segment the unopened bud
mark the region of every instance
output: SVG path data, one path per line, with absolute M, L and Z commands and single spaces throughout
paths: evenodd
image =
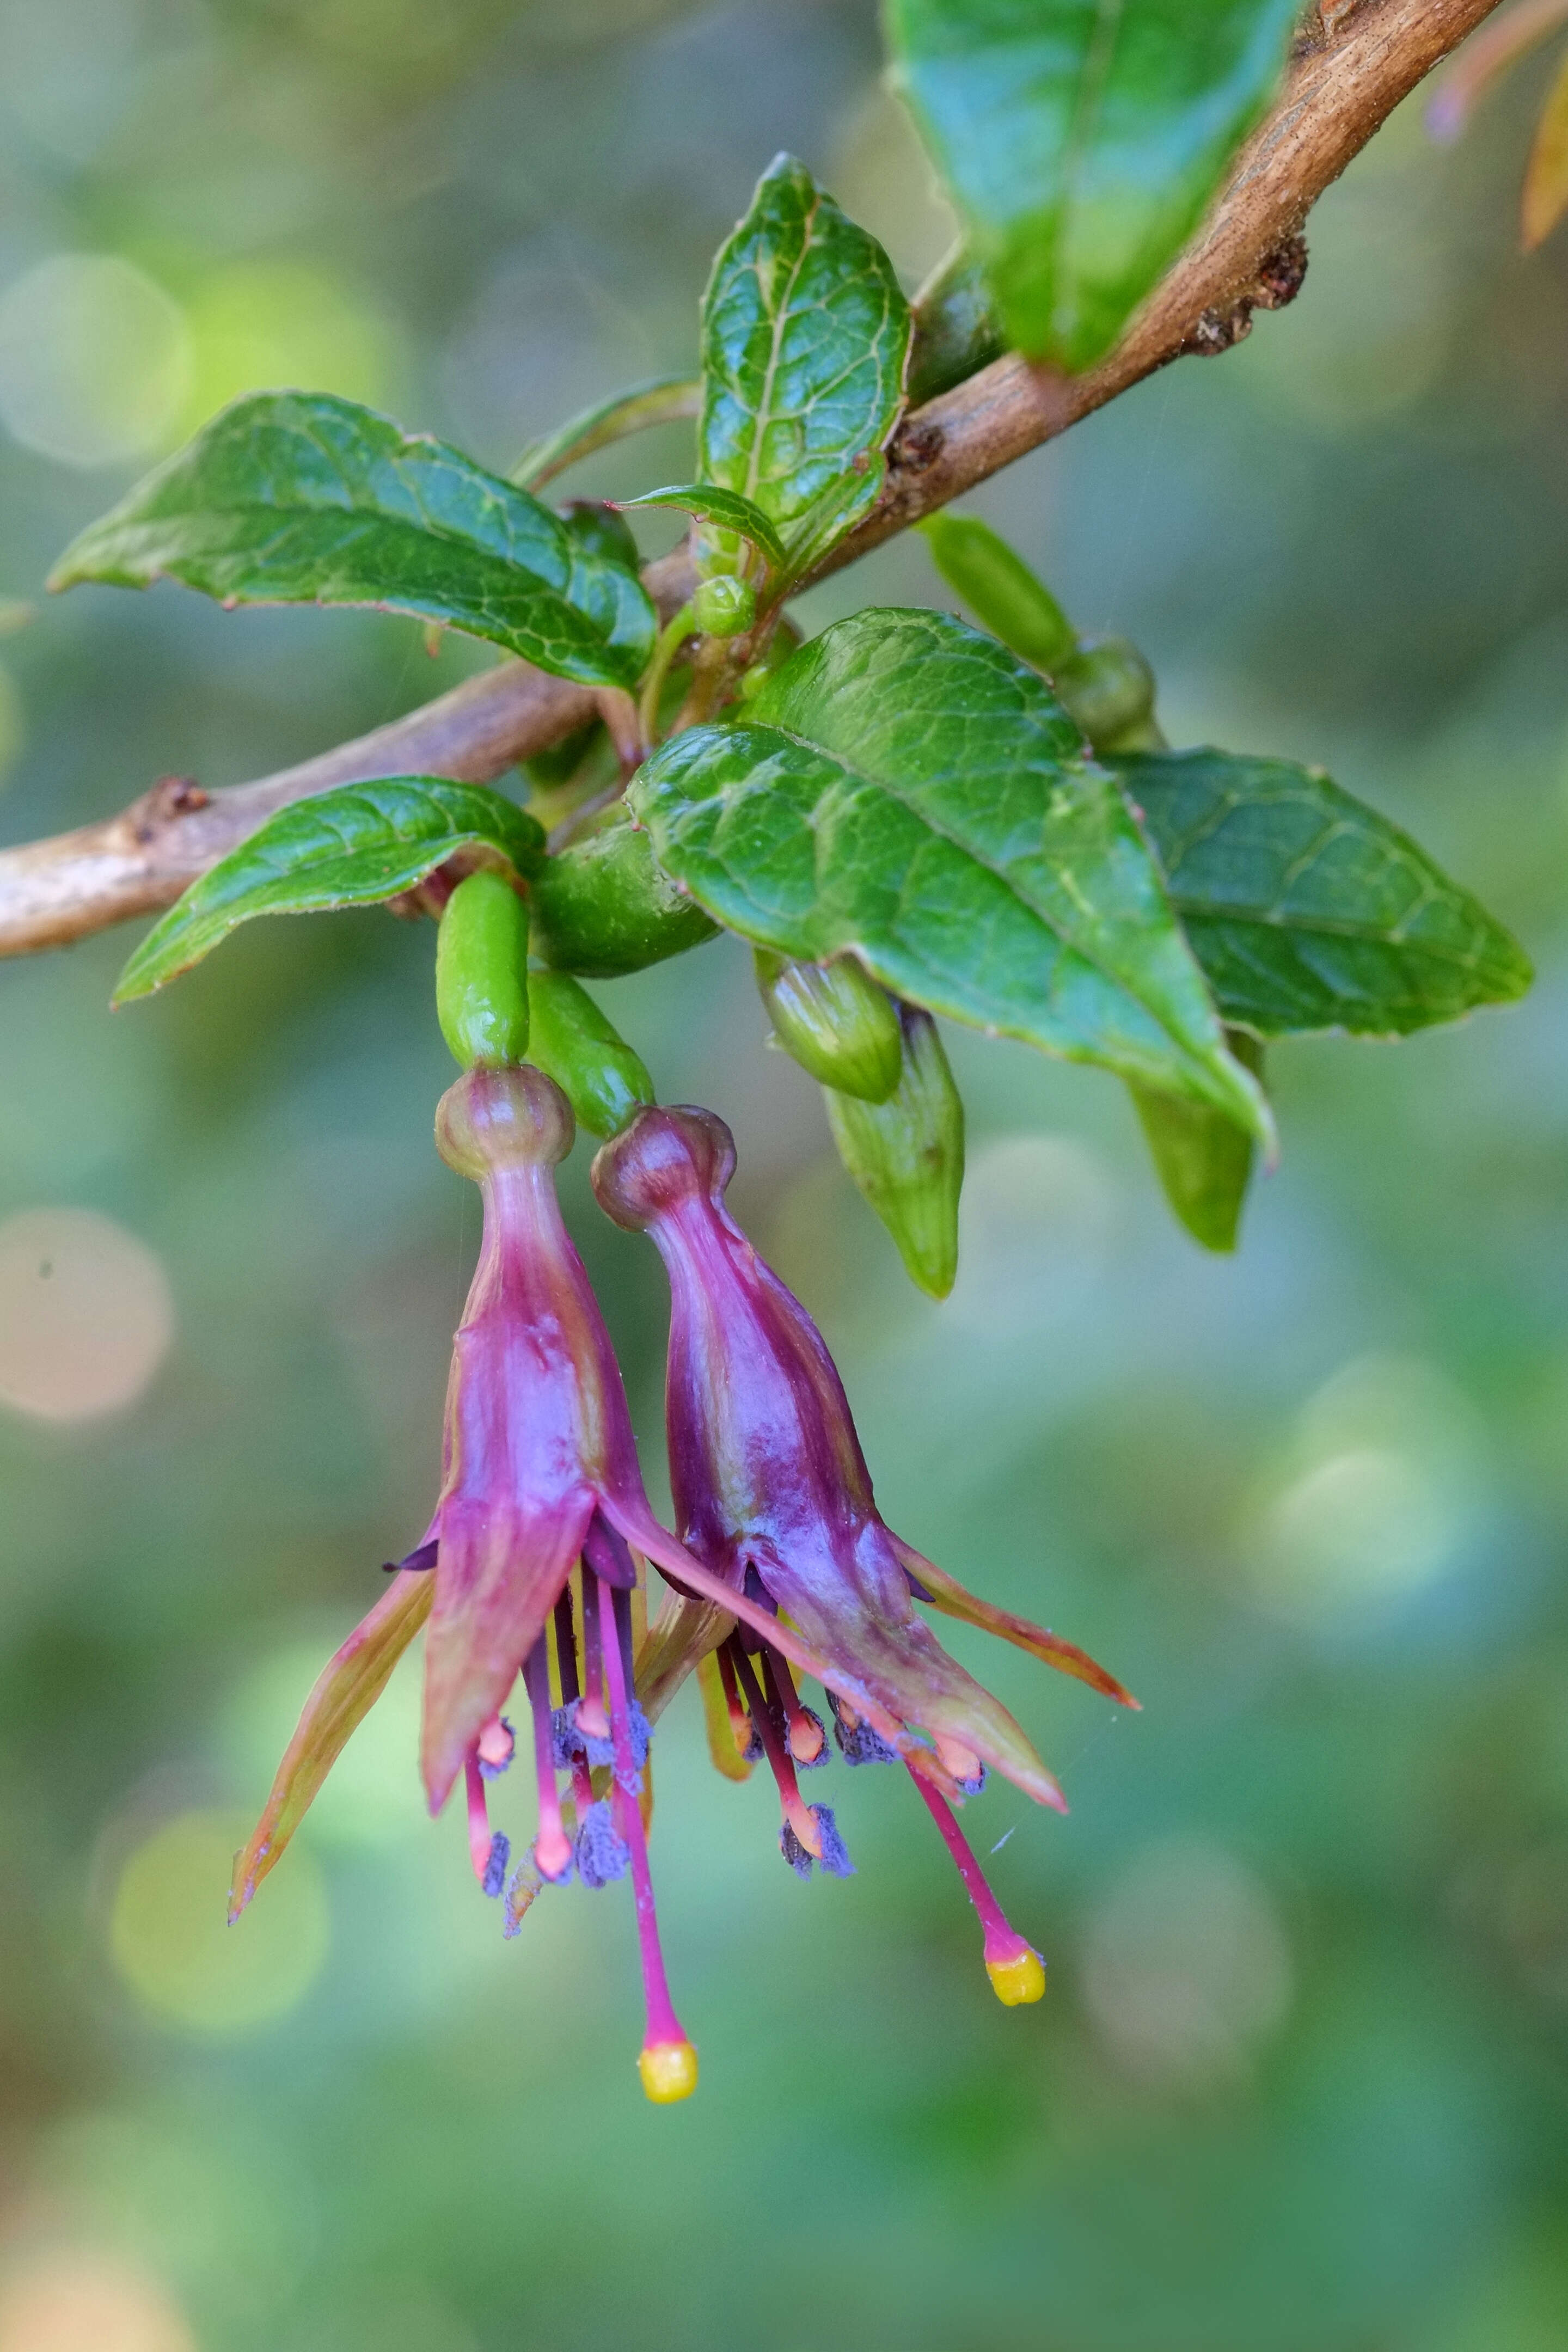
M 530 1038 L 527 967 L 529 921 L 527 908 L 509 882 L 492 871 L 479 871 L 458 883 L 442 912 L 437 942 L 436 982 L 437 1017 L 447 1045 L 462 1068 L 497 1068 L 521 1062 Z
M 1241 1213 L 1257 1156 L 1252 1137 L 1216 1108 L 1131 1081 L 1129 1087 L 1167 1202 L 1183 1225 L 1204 1247 L 1224 1254 L 1236 1249 Z M 1234 1058 L 1261 1079 L 1264 1057 L 1260 1044 L 1247 1033 L 1227 1029 L 1226 1045 Z
M 722 638 L 733 637 L 751 628 L 756 618 L 756 594 L 746 583 L 731 574 L 721 574 L 700 581 L 693 594 L 691 608 L 696 627 L 703 635 Z
M 527 1066 L 470 1071 L 453 1084 L 437 1106 L 436 1145 L 446 1164 L 477 1182 L 509 1168 L 557 1165 L 572 1150 L 574 1133 L 573 1114 L 563 1095 L 543 1073 Z
M 621 815 L 599 832 L 545 859 L 529 881 L 535 953 L 551 967 L 589 978 L 607 978 L 632 972 L 700 944 L 715 936 L 718 928 L 693 899 L 683 895 L 655 864 L 648 836 Z
M 929 517 L 920 526 L 939 572 L 989 631 L 1032 667 L 1048 674 L 1072 655 L 1077 635 L 1055 597 L 1010 546 L 981 519 L 942 512 Z
M 1110 638 L 1071 655 L 1050 672 L 1057 696 L 1095 751 L 1110 751 L 1157 748 L 1163 740 L 1152 725 L 1156 682 L 1145 658 L 1129 640 Z
M 757 982 L 779 1040 L 796 1061 L 823 1085 L 871 1103 L 885 1103 L 898 1086 L 902 1064 L 902 1041 L 898 1015 L 891 999 L 851 956 L 826 964 L 787 961 L 763 949 L 753 953 Z
M 923 1010 L 901 1004 L 902 1066 L 898 1087 L 886 1102 L 875 1105 L 830 1088 L 825 1091 L 829 1119 L 843 1164 L 893 1238 L 911 1279 L 931 1296 L 943 1298 L 952 1288 L 957 1267 L 957 1216 L 964 1160 L 963 1110 L 933 1020 Z
M 567 974 L 536 971 L 530 980 L 531 1017 L 529 1058 L 564 1091 L 578 1124 L 601 1138 L 618 1132 L 640 1107 L 655 1100 L 653 1086 L 646 1066 L 584 989 Z

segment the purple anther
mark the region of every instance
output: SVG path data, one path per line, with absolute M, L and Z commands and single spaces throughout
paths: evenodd
M 492 1898 L 500 1897 L 503 1890 L 510 1861 L 510 1841 L 504 1832 L 497 1832 L 492 1835 L 489 1857 L 481 1884 L 483 1895 Z
M 607 1800 L 591 1804 L 583 1818 L 574 1846 L 577 1871 L 584 1886 L 596 1890 L 623 1877 L 630 1867 L 631 1854 L 627 1843 L 616 1832 Z

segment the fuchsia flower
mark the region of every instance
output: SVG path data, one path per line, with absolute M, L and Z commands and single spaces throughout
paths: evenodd
M 849 1764 L 903 1759 L 935 1820 L 984 1923 L 985 1966 L 1004 2002 L 1036 2000 L 1044 1990 L 1043 1963 L 1004 1917 L 948 1801 L 977 1790 L 990 1764 L 1039 1801 L 1066 1810 L 1058 1787 L 1010 1714 L 942 1649 L 913 1605 L 915 1597 L 997 1633 L 1128 1706 L 1137 1702 L 1085 1654 L 1042 1629 L 983 1603 L 893 1534 L 880 1517 L 840 1379 L 811 1318 L 762 1260 L 730 1215 L 723 1198 L 736 1159 L 723 1121 L 703 1109 L 647 1109 L 598 1152 L 593 1180 L 600 1203 L 619 1224 L 650 1233 L 668 1271 L 672 1301 L 666 1405 L 672 1486 L 682 1540 L 722 1581 L 738 1625 L 719 1648 L 720 1675 L 738 1737 L 766 1755 L 780 1790 L 784 1855 L 805 1875 L 814 1863 L 839 1875 L 852 1868 L 831 1809 L 803 1801 L 796 1769 L 827 1761 L 824 1726 L 798 1698 L 788 1663 L 792 1639 L 802 1637 L 822 1661 L 839 1744 Z
M 447 1402 L 441 1494 L 424 1542 L 398 1566 L 391 1587 L 330 1663 L 311 1693 L 257 1831 L 237 1862 L 230 1917 L 237 1917 L 279 1858 L 342 1745 L 384 1686 L 399 1655 L 427 1620 L 421 1768 L 433 1812 L 464 1780 L 474 1867 L 488 1895 L 506 1894 L 514 1921 L 542 1883 L 576 1875 L 595 1887 L 631 1872 L 649 2020 L 639 2066 L 650 2098 L 677 2099 L 695 2085 L 696 2057 L 670 2001 L 658 1938 L 641 1807 L 648 1727 L 633 1691 L 635 1546 L 679 1580 L 684 1592 L 768 1633 L 768 1611 L 740 1597 L 656 1522 L 645 1496 L 620 1373 L 585 1275 L 561 1220 L 552 1171 L 573 1145 L 573 1113 L 553 1082 L 530 1067 L 470 1070 L 441 1100 L 436 1135 L 444 1159 L 481 1185 L 485 1215 L 479 1259 L 456 1344 Z M 531 1853 L 507 1885 L 509 1843 L 489 1827 L 487 1782 L 511 1761 L 512 1734 L 500 1713 L 521 1673 L 531 1708 L 540 1822 Z M 804 1642 L 781 1644 L 807 1671 L 823 1671 Z

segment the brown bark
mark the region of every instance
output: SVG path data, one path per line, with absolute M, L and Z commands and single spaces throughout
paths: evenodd
M 832 569 L 850 562 L 1089 414 L 1181 353 L 1222 351 L 1246 332 L 1252 310 L 1289 299 L 1300 280 L 1300 233 L 1310 206 L 1417 82 L 1491 11 L 1497 0 L 1363 0 L 1299 41 L 1279 101 L 1246 147 L 1200 233 L 1140 310 L 1115 352 L 1085 375 L 1068 379 L 1010 354 L 906 418 L 894 439 L 887 488 L 876 511 L 833 555 Z M 0 954 L 18 954 L 66 943 L 132 917 L 159 911 L 279 807 L 340 783 L 414 772 L 486 782 L 580 726 L 595 709 L 592 695 L 517 662 L 507 662 L 388 726 L 282 772 L 209 794 L 187 781 L 166 778 L 115 818 L 0 853 Z M 691 584 L 683 557 L 651 567 L 647 583 L 666 614 L 677 609 Z

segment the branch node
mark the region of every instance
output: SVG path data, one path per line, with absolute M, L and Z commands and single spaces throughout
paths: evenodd
M 192 778 L 169 774 L 156 781 L 129 812 L 132 834 L 138 842 L 146 843 L 155 839 L 172 821 L 208 807 L 211 795 Z

